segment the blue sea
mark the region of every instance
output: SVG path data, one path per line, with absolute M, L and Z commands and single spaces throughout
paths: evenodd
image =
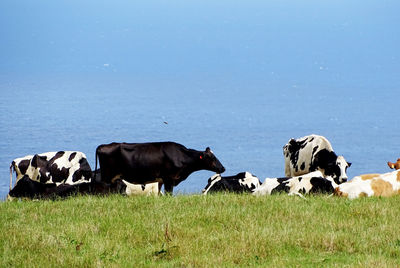
M 386 163 L 400 157 L 400 131 L 398 95 L 400 91 L 400 42 L 398 12 L 400 5 L 397 1 L 269 1 L 201 1 L 137 1 L 130 3 L 123 1 L 62 1 L 55 3 L 24 1 L 3 1 L 0 5 L 1 42 L 0 49 L 0 199 L 4 200 L 9 188 L 9 165 L 14 158 L 50 151 L 77 150 L 85 153 L 93 170 L 95 165 L 95 150 L 98 145 L 113 142 L 136 142 L 173 141 L 200 151 L 209 146 L 225 167 L 227 176 L 248 170 L 263 181 L 265 177 L 279 177 L 284 175 L 283 145 L 291 138 L 317 134 L 327 137 L 338 155 L 343 155 L 352 165 L 348 170 L 349 178 L 365 173 L 382 173 L 390 171 Z M 208 170 L 194 173 L 173 190 L 176 194 L 200 193 L 213 173 Z

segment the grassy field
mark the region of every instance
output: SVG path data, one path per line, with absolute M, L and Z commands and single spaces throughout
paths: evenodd
M 104 197 L 82 196 L 56 201 L 18 201 L 0 203 L 0 267 L 16 266 L 35 267 L 136 267 L 140 266 L 149 267 L 159 266 L 164 267 L 255 266 L 325 266 L 391 267 L 400 266 L 400 196 L 389 198 L 364 198 L 351 201 L 334 197 L 312 196 L 305 200 L 284 195 L 257 197 L 247 195 L 220 194 L 209 196 L 185 195 L 159 197 L 134 197 L 112 196 Z

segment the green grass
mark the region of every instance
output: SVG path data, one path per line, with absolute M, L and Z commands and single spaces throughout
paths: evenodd
M 391 267 L 400 266 L 400 196 L 389 198 L 364 198 L 352 201 L 335 197 L 310 196 L 305 200 L 284 195 L 257 197 L 247 195 L 220 194 L 207 196 L 185 195 L 158 197 L 126 197 L 114 195 L 106 197 L 80 196 L 58 201 L 18 201 L 0 203 L 0 267 L 18 266 L 33 267 L 150 267 L 159 266 L 163 267 L 268 266 L 322 266 Z

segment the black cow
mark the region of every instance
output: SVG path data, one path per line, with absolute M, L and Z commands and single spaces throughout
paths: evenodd
M 208 179 L 208 183 L 202 191 L 204 195 L 215 192 L 233 192 L 237 193 L 252 192 L 259 187 L 261 183 L 257 177 L 248 172 L 241 172 L 236 175 L 232 176 L 225 176 L 223 177 L 219 174 L 214 175 Z
M 113 182 L 116 178 L 121 178 L 131 183 L 143 184 L 153 182 L 163 183 L 166 193 L 172 193 L 174 187 L 184 180 L 192 173 L 199 170 L 208 170 L 220 173 L 224 172 L 225 168 L 215 156 L 208 146 L 204 152 L 186 148 L 186 147 L 180 144 L 172 142 L 156 142 L 154 143 L 114 143 L 98 146 L 96 150 L 96 170 L 97 168 L 97 158 L 99 161 L 102 181 L 109 183 Z

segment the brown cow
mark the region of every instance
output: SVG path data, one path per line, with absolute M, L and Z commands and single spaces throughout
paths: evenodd
M 389 161 L 388 163 L 387 161 L 387 165 L 389 166 L 389 168 L 398 170 L 399 168 L 400 170 L 400 158 L 398 158 L 396 163 L 393 163 Z

